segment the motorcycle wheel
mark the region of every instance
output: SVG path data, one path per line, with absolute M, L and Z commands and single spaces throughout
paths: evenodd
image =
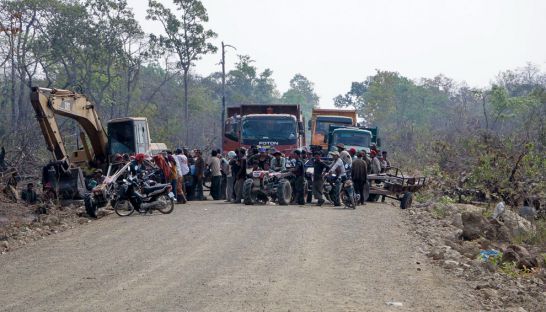
M 98 207 L 94 201 L 91 197 L 90 194 L 87 194 L 84 198 L 84 203 L 86 212 L 89 216 L 93 218 L 97 218 Z
M 161 208 L 157 208 L 157 210 L 163 214 L 170 214 L 174 209 L 174 204 L 175 206 L 174 199 L 171 198 L 166 194 L 159 197 L 158 200 L 162 202 L 162 204 Z
M 348 208 L 355 209 L 356 207 L 354 197 L 349 194 L 350 192 L 347 190 L 342 190 L 341 195 L 340 193 L 341 200 L 344 204 L 346 208 Z
M 252 191 L 253 183 L 253 179 L 248 178 L 250 179 L 246 179 L 243 185 L 242 192 L 243 203 L 246 205 L 253 205 L 256 201 L 256 199 Z
M 129 201 L 125 200 L 117 200 L 114 206 L 114 210 L 117 215 L 122 217 L 126 216 L 130 216 L 135 210 L 133 206 Z

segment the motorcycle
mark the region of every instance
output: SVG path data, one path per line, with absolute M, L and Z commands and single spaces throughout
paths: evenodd
M 174 208 L 175 197 L 170 184 L 159 184 L 152 181 L 148 181 L 144 178 L 140 179 L 134 176 L 130 175 L 125 179 L 121 180 L 118 185 L 118 191 L 115 197 L 114 211 L 120 216 L 129 216 L 136 210 L 141 214 L 152 213 L 155 209 L 164 214 L 168 214 L 172 212 Z
M 326 180 L 324 184 L 323 191 L 325 198 L 333 204 L 338 205 L 342 202 L 346 208 L 356 209 L 356 205 L 360 199 L 360 195 L 355 192 L 353 182 L 351 178 L 350 171 L 350 166 L 345 165 L 346 172 L 346 176 L 341 178 L 334 175 L 330 176 L 326 176 Z M 341 188 L 339 194 L 339 199 L 336 195 L 335 188 L 337 183 L 341 183 Z

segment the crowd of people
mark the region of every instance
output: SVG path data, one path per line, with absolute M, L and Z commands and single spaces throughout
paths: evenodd
M 351 177 L 354 182 L 356 191 L 362 194 L 367 181 L 368 173 L 374 174 L 386 171 L 390 166 L 386 151 L 380 152 L 373 146 L 369 153 L 352 149 L 346 150 L 343 144 L 339 144 L 336 151 L 330 152 L 329 156 L 334 160 L 330 163 L 325 162 L 320 151 L 312 153 L 302 149 L 295 150 L 289 157 L 277 150 L 253 146 L 247 150 L 243 147 L 224 153 L 220 150 L 212 150 L 206 157 L 200 149 L 190 150 L 186 148 L 179 148 L 173 151 L 165 151 L 148 160 L 144 154 L 138 154 L 131 158 L 132 166 L 132 171 L 137 172 L 142 168 L 146 167 L 146 162 L 153 163 L 161 169 L 161 182 L 170 183 L 176 192 L 178 203 L 184 203 L 195 200 L 199 201 L 208 199 L 204 193 L 204 186 L 205 180 L 210 181 L 210 199 L 215 200 L 222 200 L 233 203 L 241 203 L 243 185 L 248 176 L 248 169 L 282 172 L 291 171 L 294 176 L 292 185 L 294 192 L 294 203 L 303 205 L 307 202 L 304 197 L 305 177 L 306 166 L 314 168 L 312 183 L 312 193 L 317 205 L 322 205 L 325 201 L 322 193 L 325 177 L 334 175 L 343 178 L 346 174 L 345 169 L 347 165 L 351 167 Z M 92 183 L 99 183 L 103 178 L 101 170 L 93 176 Z M 364 196 L 361 196 L 363 205 Z

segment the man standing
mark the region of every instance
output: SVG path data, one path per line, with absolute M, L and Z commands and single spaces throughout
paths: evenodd
M 30 204 L 35 204 L 37 201 L 37 196 L 35 191 L 34 190 L 34 184 L 32 183 L 28 183 L 27 186 L 27 188 L 21 192 L 21 199 L 27 203 Z
M 204 177 L 205 163 L 202 157 L 201 150 L 197 149 L 194 151 L 195 157 L 194 156 L 195 162 L 195 171 L 194 175 L 195 179 L 195 199 L 198 200 L 206 200 L 206 199 L 203 195 L 203 182 Z
M 352 158 L 350 154 L 345 150 L 345 147 L 343 143 L 340 143 L 336 145 L 337 149 L 338 149 L 339 155 L 344 164 L 352 165 Z
M 301 150 L 294 150 L 295 167 L 290 170 L 294 173 L 295 177 L 295 200 L 298 205 L 305 205 L 304 191 L 305 185 L 304 168 L 304 164 L 301 158 Z
M 374 174 L 379 174 L 381 171 L 381 165 L 379 160 L 377 156 L 377 152 L 375 150 L 371 150 L 370 155 L 372 159 L 371 160 L 371 173 Z
M 343 181 L 346 177 L 346 173 L 343 161 L 341 160 L 339 152 L 335 151 L 329 154 L 332 155 L 333 161 L 332 165 L 327 173 L 330 176 L 336 175 L 336 180 L 334 190 L 334 196 L 333 200 L 334 202 L 334 206 L 341 206 L 340 200 L 341 182 L 343 178 Z
M 390 163 L 387 158 L 387 151 L 383 151 L 381 152 L 382 156 L 380 162 L 381 160 L 381 172 L 383 173 L 387 171 L 390 167 Z
M 324 171 L 328 170 L 328 166 L 321 160 L 321 152 L 317 151 L 313 152 L 314 157 L 313 170 L 314 168 L 313 177 L 313 186 L 312 184 L 313 195 L 317 201 L 317 206 L 321 206 L 324 204 L 324 200 L 322 191 L 323 191 L 324 182 L 323 175 Z
M 247 176 L 246 171 L 246 165 L 247 167 L 246 158 L 246 151 L 245 149 L 241 147 L 238 152 L 237 157 L 237 162 L 236 160 L 238 167 L 239 167 L 235 177 L 236 178 L 235 187 L 235 203 L 241 203 L 242 195 L 242 190 L 244 182 L 245 181 Z
M 220 199 L 224 200 L 228 197 L 226 197 L 227 187 L 227 174 L 229 173 L 230 169 L 229 163 L 224 156 L 220 150 L 218 150 L 218 157 L 220 160 L 221 176 L 222 174 L 221 180 L 220 195 Z
M 359 153 L 357 159 L 353 161 L 352 169 L 351 173 L 353 182 L 355 187 L 355 191 L 360 195 L 360 204 L 365 205 L 366 198 L 364 198 L 364 190 L 367 184 L 367 166 L 366 162 L 362 159 L 363 155 L 362 153 Z
M 236 158 L 236 154 L 234 151 L 230 151 L 227 155 L 228 160 L 226 168 L 223 170 L 225 170 L 227 182 L 226 183 L 226 202 L 231 202 L 235 199 L 233 197 L 234 191 L 234 178 L 233 174 L 234 160 L 235 156 Z
M 221 161 L 216 150 L 212 150 L 211 156 L 209 167 L 211 171 L 212 178 L 211 183 L 211 188 L 210 193 L 214 201 L 215 200 L 219 200 L 221 197 L 221 176 L 222 178 L 221 169 Z

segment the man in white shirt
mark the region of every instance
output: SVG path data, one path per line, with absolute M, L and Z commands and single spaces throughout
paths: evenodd
M 212 177 L 210 193 L 213 199 L 213 200 L 217 200 L 221 199 L 221 176 L 222 178 L 221 169 L 221 161 L 218 155 L 218 151 L 213 150 L 211 156 L 209 164 L 209 169 L 210 167 Z
M 340 157 L 340 153 L 336 151 L 330 153 L 333 159 L 332 165 L 327 173 L 329 176 L 336 175 L 337 176 L 335 183 L 333 200 L 334 202 L 334 206 L 341 206 L 340 200 L 341 182 L 342 179 L 346 178 L 345 164 Z
M 345 150 L 345 147 L 343 143 L 340 143 L 336 145 L 337 148 L 341 159 L 345 164 L 352 165 L 352 157 L 349 152 Z

